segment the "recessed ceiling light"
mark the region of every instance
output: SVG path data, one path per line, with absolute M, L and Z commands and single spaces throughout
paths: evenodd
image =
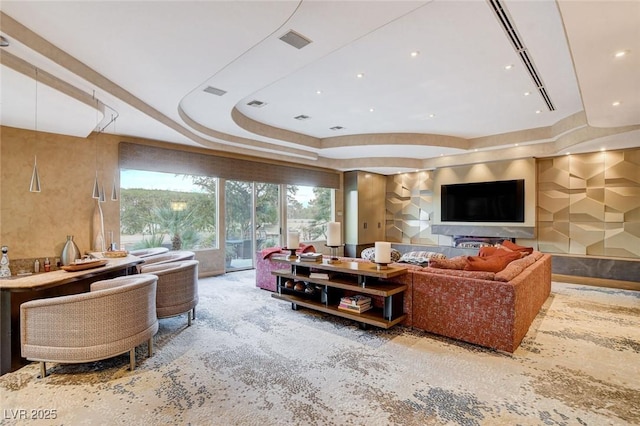
M 532 93 L 528 91 L 526 92 L 524 92 L 524 96 L 528 96 Z
M 440 156 L 441 157 L 443 157 L 445 155 L 441 153 Z
M 374 108 L 370 108 L 369 110 L 370 112 L 374 112 L 375 109 Z
M 505 70 L 509 70 L 513 68 L 513 64 L 509 64 L 504 67 Z
M 335 131 L 344 129 L 344 127 L 340 126 L 335 126 L 333 127 L 332 127 L 329 129 Z
M 8 47 L 10 44 L 8 40 L 4 36 L 0 36 L 0 47 Z
M 599 150 L 602 152 L 606 151 L 606 149 L 607 148 L 603 147 Z
M 619 101 L 614 101 L 612 104 L 612 106 L 618 106 L 622 103 Z
M 410 54 L 411 57 L 416 57 L 421 53 L 418 51 L 412 51 Z
M 514 146 L 517 147 L 520 145 L 517 143 L 515 143 Z
M 309 119 L 310 119 L 310 116 L 305 115 L 301 114 L 302 115 L 299 115 L 295 117 L 294 118 L 294 119 L 302 121 Z
M 570 155 L 571 153 L 570 152 L 566 152 L 566 155 Z
M 543 111 L 539 110 L 536 110 L 535 113 L 537 114 L 539 114 Z
M 317 94 L 319 95 L 322 94 L 322 90 L 317 90 L 316 93 Z
M 359 73 L 355 76 L 358 78 L 362 78 L 364 77 L 364 73 Z
M 617 58 L 620 58 L 625 56 L 631 52 L 628 50 L 620 50 L 622 51 L 618 51 L 613 55 Z

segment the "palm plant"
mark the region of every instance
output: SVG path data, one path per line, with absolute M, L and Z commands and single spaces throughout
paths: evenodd
M 171 250 L 181 250 L 182 246 L 182 238 L 181 234 L 192 228 L 193 222 L 193 209 L 174 209 L 165 205 L 154 209 L 154 215 L 158 222 L 160 228 L 167 231 L 172 236 L 171 240 L 172 244 Z

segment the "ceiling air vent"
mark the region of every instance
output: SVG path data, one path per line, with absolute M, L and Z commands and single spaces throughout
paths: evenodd
M 279 38 L 280 40 L 298 49 L 300 49 L 306 46 L 312 42 L 310 40 L 298 33 L 292 30 L 291 30 Z
M 331 127 L 330 130 L 336 131 L 344 129 L 344 127 L 340 126 L 333 126 L 335 127 Z
M 249 102 L 246 105 L 258 108 L 260 108 L 266 105 L 266 103 L 258 100 L 253 100 Z
M 310 116 L 304 115 L 299 115 L 293 118 L 300 121 L 303 121 L 311 118 Z
M 506 7 L 498 0 L 486 0 L 492 8 L 498 20 L 524 65 L 527 71 L 530 75 L 539 93 L 550 111 L 554 111 L 555 107 L 552 102 L 549 96 L 542 80 L 536 68 L 532 58 L 528 52 L 526 47 L 514 24 L 512 23 L 512 19 Z
M 221 96 L 227 93 L 226 91 L 221 89 L 210 86 L 207 86 L 203 91 L 217 96 Z

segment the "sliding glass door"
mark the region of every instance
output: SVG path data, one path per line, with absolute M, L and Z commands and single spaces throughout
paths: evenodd
M 227 180 L 225 184 L 225 201 L 226 271 L 254 268 L 254 254 L 262 249 L 280 245 L 280 230 L 279 185 L 275 184 Z

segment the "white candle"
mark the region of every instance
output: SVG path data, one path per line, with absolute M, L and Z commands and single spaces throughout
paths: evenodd
M 340 246 L 341 242 L 340 222 L 329 222 L 328 224 L 327 237 L 327 241 L 326 246 L 333 247 Z
M 297 249 L 299 246 L 299 232 L 297 231 L 289 231 L 287 237 L 287 248 L 290 249 Z
M 387 264 L 391 262 L 391 243 L 387 242 L 375 242 L 375 255 L 374 259 L 375 263 Z

